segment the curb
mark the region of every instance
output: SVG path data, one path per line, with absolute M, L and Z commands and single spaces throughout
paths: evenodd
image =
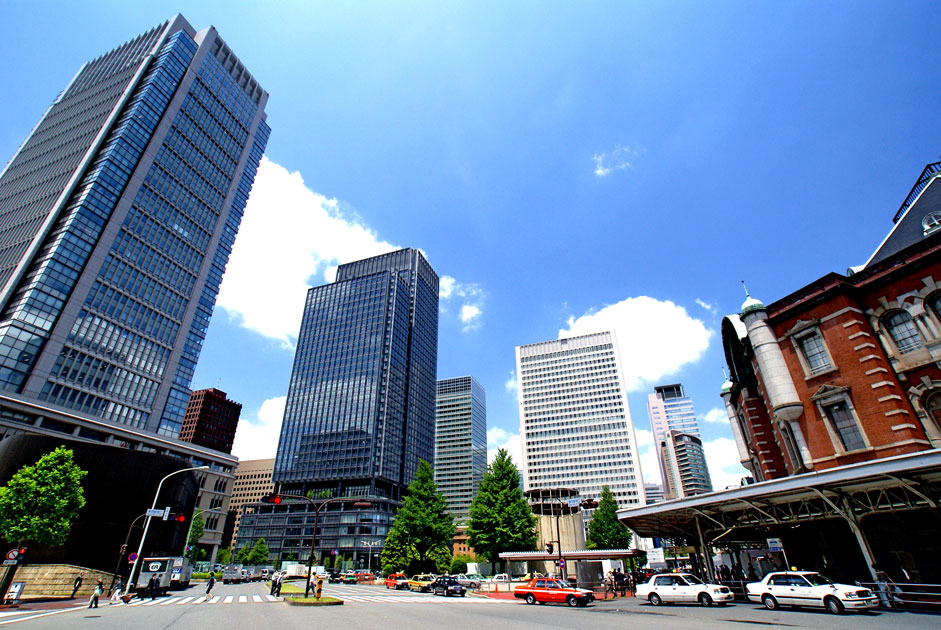
M 343 600 L 333 598 L 332 601 L 300 601 L 290 597 L 285 597 L 283 601 L 289 605 L 296 606 L 307 606 L 311 607 L 326 606 L 336 606 L 345 604 Z

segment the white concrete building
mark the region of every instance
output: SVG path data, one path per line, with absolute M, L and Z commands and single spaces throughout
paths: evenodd
M 522 470 L 525 489 L 563 487 L 578 489 L 581 499 L 600 499 L 601 487 L 608 484 L 621 509 L 645 505 L 645 493 L 635 433 L 629 410 L 623 373 L 615 335 L 612 331 L 516 347 L 516 359 L 521 440 L 523 453 Z

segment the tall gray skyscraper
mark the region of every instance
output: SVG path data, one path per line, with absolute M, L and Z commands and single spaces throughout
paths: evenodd
M 315 548 L 334 550 L 354 561 L 373 551 L 365 544 L 383 541 L 404 489 L 414 478 L 420 458 L 432 463 L 434 455 L 438 306 L 438 277 L 420 252 L 414 249 L 405 249 L 339 266 L 336 282 L 308 290 L 289 387 L 273 477 L 278 492 L 299 495 L 328 493 L 332 496 L 365 497 L 372 507 L 354 511 L 351 506 L 329 505 L 321 519 Z M 242 518 L 238 547 L 251 544 L 261 535 L 274 553 L 290 551 L 303 558 L 311 547 L 310 528 L 267 528 L 280 514 L 268 506 Z
M 454 378 L 437 381 L 434 477 L 438 490 L 445 496 L 448 509 L 457 523 L 465 522 L 469 516 L 469 506 L 477 491 L 487 467 L 487 441 L 486 394 L 484 388 L 471 376 Z
M 692 400 L 685 394 L 682 384 L 655 386 L 655 392 L 648 395 L 648 410 L 663 481 L 663 495 L 667 500 L 713 491 L 707 466 L 698 424 Z
M 197 32 L 179 15 L 80 67 L 0 174 L 0 391 L 126 426 L 171 436 L 178 434 L 189 397 L 189 386 L 236 233 L 270 131 L 265 122 L 266 93 L 212 27 Z

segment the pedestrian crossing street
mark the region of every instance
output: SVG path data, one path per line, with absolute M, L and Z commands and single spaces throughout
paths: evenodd
M 250 594 L 252 595 L 235 595 L 213 596 L 208 598 L 204 595 L 196 596 L 162 598 L 151 600 L 135 600 L 126 605 L 129 607 L 142 606 L 204 605 L 231 604 L 259 604 L 279 602 L 281 598 L 268 595 Z

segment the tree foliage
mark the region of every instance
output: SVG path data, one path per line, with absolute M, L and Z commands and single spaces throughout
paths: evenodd
M 263 538 L 259 538 L 247 556 L 247 564 L 250 566 L 256 566 L 269 564 L 269 550 Z
M 595 510 L 589 525 L 586 545 L 587 549 L 626 549 L 630 547 L 632 539 L 632 534 L 628 527 L 619 521 L 617 514 L 618 505 L 609 487 L 604 485 L 601 492 L 601 498 L 598 506 Z
M 232 548 L 224 548 L 217 551 L 216 562 L 223 565 L 230 564 L 232 557 Z
M 409 486 L 407 495 L 397 513 L 383 550 L 383 568 L 387 563 L 386 557 L 390 552 L 390 538 L 392 542 L 393 560 L 405 563 L 410 567 L 417 564 L 417 571 L 438 571 L 442 562 L 446 568 L 450 563 L 450 551 L 455 530 L 452 517 L 446 510 L 445 497 L 438 491 L 433 478 L 433 469 L 427 461 L 420 460 L 415 479 Z
M 5 487 L 0 488 L 0 535 L 9 542 L 16 544 L 31 542 L 60 547 L 67 540 L 72 523 L 85 503 L 81 481 L 87 473 L 74 463 L 73 451 L 61 446 L 39 459 L 35 465 L 24 466 L 11 478 Z
M 458 555 L 453 558 L 450 565 L 450 573 L 454 574 L 465 573 L 467 572 L 468 556 L 462 555 Z
M 205 525 L 201 510 L 196 510 L 190 524 L 187 542 L 188 549 L 185 555 L 193 562 L 199 559 L 199 553 L 200 549 L 198 543 L 205 531 Z
M 495 459 L 489 466 L 481 482 L 477 493 L 470 506 L 470 517 L 467 530 L 469 543 L 475 550 L 495 563 L 499 561 L 505 566 L 498 556 L 502 552 L 535 550 L 537 539 L 535 531 L 536 521 L 520 487 L 519 472 L 505 449 L 499 449 Z

